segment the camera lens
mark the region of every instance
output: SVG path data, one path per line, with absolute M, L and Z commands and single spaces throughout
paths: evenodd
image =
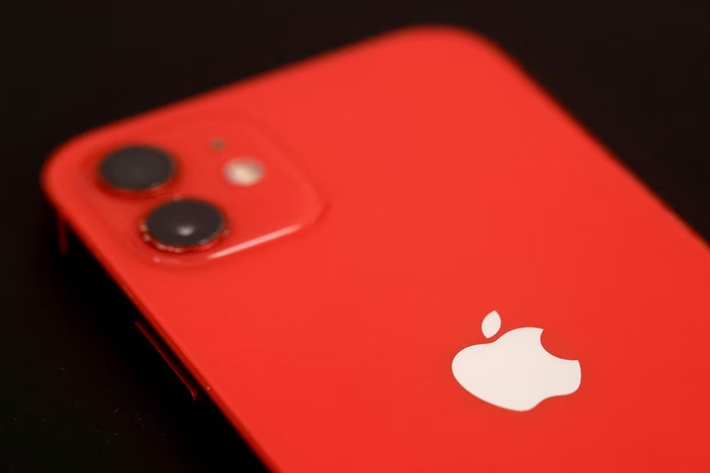
M 142 229 L 150 240 L 154 242 L 158 248 L 176 251 L 204 246 L 212 242 L 222 234 L 226 225 L 224 216 L 218 208 L 207 202 L 195 199 L 181 199 L 166 203 L 156 208 L 148 217 L 142 226 Z
M 167 152 L 157 148 L 148 146 L 131 146 L 116 150 L 108 154 L 100 163 L 99 172 L 102 179 L 113 188 L 124 191 L 135 192 L 146 191 L 154 189 L 169 181 L 175 173 L 176 167 L 175 161 Z

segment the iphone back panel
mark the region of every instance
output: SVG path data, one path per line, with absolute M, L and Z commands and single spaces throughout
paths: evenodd
M 703 242 L 495 46 L 471 33 L 447 27 L 405 29 L 85 134 L 59 149 L 43 171 L 43 188 L 63 219 L 138 307 L 145 321 L 275 473 L 525 471 L 529 472 L 670 471 L 709 471 L 710 379 L 710 252 Z M 168 251 L 147 241 L 140 229 L 150 211 L 162 203 L 190 196 L 212 202 L 226 215 L 228 229 L 213 245 L 191 251 Z M 97 179 L 97 164 L 110 150 L 137 143 L 157 146 L 173 154 L 179 167 L 174 179 L 154 193 L 136 196 L 111 192 Z M 261 183 L 237 185 L 226 170 L 235 159 L 258 161 L 264 172 Z

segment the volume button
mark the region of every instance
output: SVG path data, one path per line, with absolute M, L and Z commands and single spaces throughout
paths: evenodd
M 179 363 L 176 362 L 172 354 L 166 349 L 161 341 L 156 337 L 151 329 L 142 321 L 134 321 L 135 325 L 160 355 L 182 382 L 189 391 L 193 401 L 197 400 L 200 390 L 192 378 Z

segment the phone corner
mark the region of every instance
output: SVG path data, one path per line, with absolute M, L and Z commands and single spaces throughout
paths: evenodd
M 415 39 L 419 40 L 440 41 L 444 41 L 469 45 L 474 44 L 480 48 L 490 50 L 503 55 L 508 56 L 508 54 L 502 46 L 496 41 L 483 33 L 455 23 L 437 22 L 430 23 L 416 23 L 400 27 L 386 34 L 389 37 L 407 40 Z

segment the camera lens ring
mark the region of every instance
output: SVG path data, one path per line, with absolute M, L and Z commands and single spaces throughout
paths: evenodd
M 216 243 L 227 231 L 227 221 L 222 211 L 214 205 L 204 200 L 193 198 L 178 198 L 156 206 L 140 225 L 140 229 L 143 234 L 143 239 L 160 250 L 178 253 L 189 251 L 206 249 Z
M 146 192 L 154 192 L 173 179 L 177 170 L 177 164 L 174 158 L 166 151 L 153 146 L 143 145 L 132 145 L 113 150 L 103 157 L 98 167 L 98 173 L 101 181 L 112 190 L 127 193 L 136 194 Z

